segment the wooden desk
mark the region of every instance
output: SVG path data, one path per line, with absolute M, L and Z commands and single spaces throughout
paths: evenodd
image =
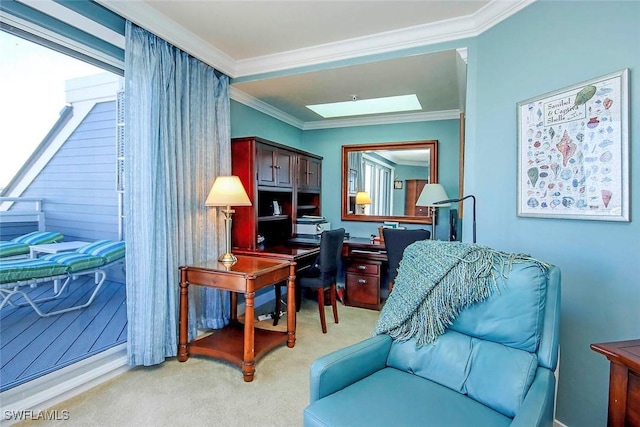
M 294 292 L 295 286 L 295 263 L 290 261 L 239 255 L 236 263 L 228 268 L 218 261 L 209 261 L 194 265 L 180 267 L 180 299 L 178 361 L 185 362 L 191 354 L 203 355 L 222 359 L 241 367 L 245 383 L 252 381 L 255 373 L 255 361 L 277 346 L 286 342 L 288 347 L 293 348 L 295 344 L 295 328 L 296 316 Z M 231 291 L 231 321 L 228 326 L 204 337 L 188 342 L 188 285 L 206 286 Z M 287 333 L 260 329 L 254 329 L 254 305 L 255 291 L 281 282 L 287 280 L 288 291 L 287 310 Z M 244 293 L 246 310 L 244 326 L 237 321 L 237 292 Z
M 387 262 L 386 249 L 383 243 L 377 241 L 373 242 L 367 238 L 360 238 L 354 237 L 344 241 L 342 256 L 345 260 L 346 277 L 345 282 L 345 304 L 351 306 L 379 310 L 382 304 L 383 297 L 381 288 L 385 287 L 387 272 Z
M 608 413 L 608 427 L 640 427 L 640 340 L 635 340 L 596 344 L 591 344 L 591 349 L 606 356 L 610 363 L 610 375 Z

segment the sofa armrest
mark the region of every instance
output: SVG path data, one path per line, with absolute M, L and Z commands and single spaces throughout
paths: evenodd
M 388 335 L 378 335 L 373 337 L 326 355 L 314 361 L 310 370 L 310 403 L 314 402 L 368 376 L 385 367 L 392 340 Z
M 518 412 L 512 422 L 511 427 L 529 427 L 533 426 L 538 427 L 549 427 L 553 426 L 554 412 L 555 384 L 555 375 L 548 369 L 539 367 L 529 390 Z

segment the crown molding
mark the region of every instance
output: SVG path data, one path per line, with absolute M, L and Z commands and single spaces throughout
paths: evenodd
M 240 77 L 316 65 L 367 56 L 381 54 L 477 36 L 535 1 L 536 0 L 521 0 L 516 2 L 498 1 L 494 0 L 472 15 L 391 31 L 300 49 L 240 60 L 236 64 L 236 77 Z
M 472 15 L 357 38 L 305 48 L 240 60 L 236 60 L 215 47 L 208 44 L 186 28 L 179 25 L 144 2 L 140 1 L 96 0 L 100 4 L 173 44 L 233 78 L 279 71 L 315 65 L 424 46 L 476 36 L 529 5 L 536 0 L 502 1 L 494 0 Z
M 379 125 L 442 120 L 459 119 L 460 114 L 460 110 L 451 110 L 432 112 L 409 113 L 403 114 L 394 114 L 338 119 L 329 119 L 304 122 L 266 103 L 231 86 L 230 89 L 230 98 L 251 108 L 275 118 L 299 129 L 304 130 L 309 130 L 335 128 L 359 126 Z
M 310 130 L 361 126 L 382 125 L 443 120 L 460 119 L 460 110 L 455 110 L 448 110 L 432 112 L 427 112 L 400 114 L 395 114 L 339 119 L 330 119 L 318 121 L 305 122 L 302 130 Z
M 232 86 L 230 86 L 229 94 L 230 98 L 251 108 L 275 118 L 299 129 L 303 129 L 304 125 L 304 122 L 287 113 L 243 92 Z
M 187 29 L 177 24 L 165 15 L 160 13 L 156 10 L 142 1 L 100 0 L 95 0 L 96 2 L 118 14 L 139 26 L 144 28 L 154 34 L 213 67 L 217 70 L 231 77 L 235 76 L 236 61 L 228 55 L 205 41 Z

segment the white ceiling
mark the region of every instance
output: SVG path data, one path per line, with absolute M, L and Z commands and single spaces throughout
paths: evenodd
M 411 1 L 397 0 L 375 1 L 364 0 L 354 1 L 317 0 L 309 1 L 231 1 L 149 0 L 143 1 L 97 0 L 102 4 L 204 61 L 232 77 L 232 98 L 302 129 L 449 118 L 457 117 L 464 108 L 466 80 L 466 50 L 402 56 L 399 52 L 451 40 L 473 37 L 530 4 L 533 0 Z M 388 115 L 363 116 L 351 119 L 323 119 L 304 105 L 350 100 L 353 94 L 360 99 L 416 93 L 423 107 L 423 111 Z M 366 58 L 371 56 L 392 58 L 373 62 Z M 308 72 L 290 71 L 305 68 L 313 70 Z

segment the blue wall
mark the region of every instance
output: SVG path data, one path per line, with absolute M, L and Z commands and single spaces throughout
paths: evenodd
M 445 188 L 447 194 L 453 197 L 458 194 L 459 182 L 458 168 L 459 154 L 459 120 L 443 120 L 387 125 L 364 126 L 304 131 L 302 147 L 303 149 L 323 156 L 323 174 L 322 213 L 334 227 L 343 227 L 353 236 L 367 237 L 372 234 L 377 235 L 380 223 L 364 222 L 342 221 L 340 211 L 341 199 L 339 193 L 341 186 L 341 146 L 346 145 L 366 143 L 411 141 L 435 139 L 439 141 L 438 149 L 439 165 L 439 181 Z M 438 238 L 448 240 L 448 209 L 439 209 L 439 224 L 443 225 L 436 229 Z
M 626 68 L 630 69 L 631 202 L 640 198 L 640 174 L 633 172 L 633 166 L 640 163 L 640 150 L 633 149 L 633 141 L 639 133 L 640 86 L 635 80 L 640 69 L 640 2 L 574 2 L 538 1 L 476 38 L 469 50 L 469 74 L 466 140 L 465 191 L 478 197 L 478 241 L 482 244 L 508 251 L 525 252 L 559 266 L 562 272 L 561 350 L 559 390 L 556 419 L 571 427 L 606 426 L 609 363 L 604 357 L 589 349 L 591 343 L 640 338 L 640 267 L 637 260 L 640 249 L 640 224 L 637 220 L 627 223 L 594 221 L 521 218 L 516 216 L 516 152 L 517 148 L 516 103 L 523 100 Z M 470 231 L 465 227 L 465 237 Z
M 302 136 L 302 130 L 292 126 L 240 103 L 232 100 L 230 104 L 231 137 L 257 136 L 275 142 L 288 145 L 293 147 L 300 148 Z

